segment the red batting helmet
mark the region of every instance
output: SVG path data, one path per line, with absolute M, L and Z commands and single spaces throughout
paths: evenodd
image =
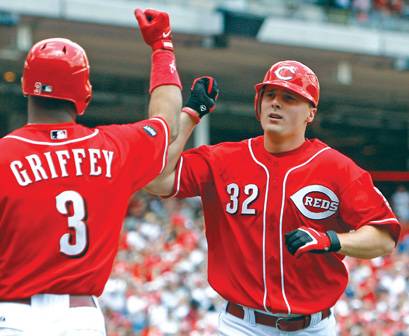
M 319 101 L 319 93 L 320 91 L 318 78 L 312 70 L 300 62 L 289 60 L 276 62 L 267 72 L 262 82 L 255 85 L 256 94 L 254 103 L 257 119 L 260 117 L 260 107 L 262 90 L 266 85 L 270 85 L 282 88 L 287 89 L 307 99 L 316 107 Z
M 83 48 L 77 44 L 67 39 L 61 38 L 49 38 L 41 41 L 35 44 L 28 53 L 24 66 L 22 81 L 22 90 L 24 95 L 39 96 L 71 101 L 75 106 L 77 115 L 82 115 L 90 101 L 92 96 L 92 87 L 89 80 L 89 61 Z

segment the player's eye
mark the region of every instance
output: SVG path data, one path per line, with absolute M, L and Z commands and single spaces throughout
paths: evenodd
M 273 90 L 266 92 L 265 95 L 270 98 L 274 98 L 276 95 L 275 91 Z
M 297 101 L 297 97 L 295 95 L 289 94 L 283 94 L 283 99 L 288 102 L 293 102 Z
M 287 94 L 287 93 L 283 95 L 283 98 L 286 100 L 296 100 L 297 98 L 291 94 Z

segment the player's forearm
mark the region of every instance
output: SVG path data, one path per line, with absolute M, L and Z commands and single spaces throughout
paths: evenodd
M 170 127 L 170 136 L 172 142 L 177 137 L 178 120 L 182 102 L 181 89 L 182 87 L 176 65 L 176 60 L 173 47 L 171 29 L 169 17 L 166 12 L 159 11 L 152 9 L 143 10 L 139 8 L 135 10 L 135 14 L 141 34 L 146 44 L 152 48 L 150 77 L 149 90 L 151 97 L 149 109 L 149 117 L 160 116 L 164 118 Z
M 168 162 L 163 172 L 163 175 L 167 175 L 171 172 L 175 170 L 176 166 L 181 154 L 185 148 L 186 144 L 192 133 L 196 125 L 196 124 L 187 113 L 181 113 L 180 115 L 179 128 L 179 132 L 174 142 L 169 146 L 168 155 Z
M 369 259 L 385 255 L 391 253 L 395 245 L 395 243 L 390 234 L 385 230 L 370 225 L 366 225 L 355 231 L 338 235 L 341 246 L 339 253 L 348 256 L 365 259 Z
M 190 92 L 190 96 L 183 110 L 179 117 L 179 132 L 174 142 L 169 146 L 168 153 L 168 159 L 167 164 L 161 175 L 154 180 L 145 188 L 147 191 L 156 195 L 167 196 L 173 192 L 174 182 L 176 175 L 175 170 L 181 154 L 196 124 L 208 113 L 214 110 L 219 91 L 217 83 L 213 77 L 207 76 L 203 76 L 194 79 Z
M 184 113 L 180 113 L 179 131 L 178 135 L 173 143 L 169 146 L 168 153 L 168 161 L 166 166 L 161 175 L 148 184 L 145 188 L 145 190 L 153 194 L 163 196 L 167 196 L 171 194 L 173 190 L 174 181 L 175 175 L 175 171 L 177 163 L 193 130 L 196 125 L 188 114 Z
M 172 85 L 164 85 L 156 88 L 152 91 L 149 107 L 149 117 L 160 116 L 164 118 L 169 125 L 171 134 L 170 133 L 171 142 L 175 140 L 178 134 L 179 122 L 180 111 L 182 106 L 182 97 L 180 88 L 176 86 Z

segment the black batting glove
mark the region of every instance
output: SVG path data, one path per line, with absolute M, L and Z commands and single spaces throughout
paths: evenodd
M 294 256 L 298 257 L 308 252 L 316 253 L 335 252 L 339 251 L 341 247 L 339 239 L 335 231 L 331 231 L 321 232 L 309 227 L 303 226 L 293 231 L 289 232 L 285 234 L 285 243 L 289 252 Z
M 185 106 L 182 111 L 189 114 L 196 123 L 200 122 L 200 119 L 207 114 L 214 111 L 219 94 L 219 91 L 217 81 L 213 77 L 207 76 L 203 76 L 195 79 L 192 84 L 189 98 Z

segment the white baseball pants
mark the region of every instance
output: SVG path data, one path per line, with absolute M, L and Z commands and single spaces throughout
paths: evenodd
M 104 317 L 95 297 L 94 300 L 96 307 L 69 307 L 69 295 L 60 295 L 42 294 L 31 297 L 31 305 L 18 303 L 6 302 L 0 302 L 0 336 L 106 336 L 105 330 Z

